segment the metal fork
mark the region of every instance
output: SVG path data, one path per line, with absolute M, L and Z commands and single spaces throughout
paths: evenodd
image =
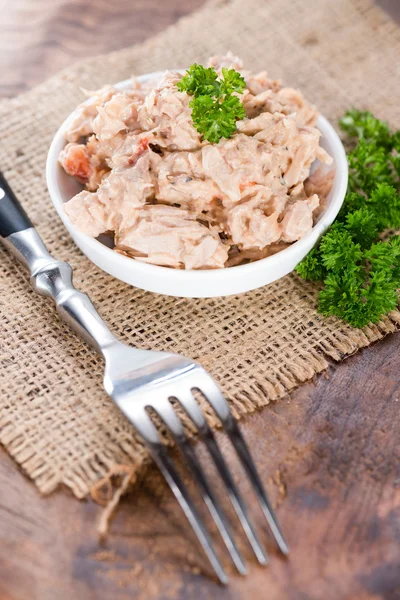
M 231 532 L 230 526 L 171 401 L 175 400 L 180 404 L 196 427 L 200 438 L 204 441 L 227 490 L 230 499 L 259 563 L 267 564 L 267 555 L 248 513 L 247 508 L 193 391 L 198 390 L 211 405 L 233 445 L 255 491 L 263 512 L 281 552 L 287 555 L 288 549 L 246 443 L 224 397 L 211 376 L 198 363 L 177 354 L 142 350 L 130 347 L 116 339 L 96 311 L 88 296 L 78 291 L 72 284 L 72 269 L 68 263 L 58 261 L 49 254 L 37 232 L 2 175 L 0 173 L 0 239 L 29 271 L 32 287 L 41 294 L 52 297 L 62 318 L 80 335 L 103 356 L 105 363 L 104 388 L 144 440 L 152 456 L 181 506 L 221 583 L 227 583 L 227 576 L 214 548 L 211 538 L 172 461 L 147 410 L 153 409 L 167 427 L 184 456 L 207 507 L 239 572 L 245 575 L 246 567 Z

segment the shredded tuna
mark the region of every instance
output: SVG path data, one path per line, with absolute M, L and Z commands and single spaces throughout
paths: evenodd
M 175 87 L 182 74 L 168 70 L 162 78 L 142 84 L 133 78 L 130 88 L 122 92 L 109 85 L 94 93 L 77 109 L 65 135 L 68 143 L 60 155 L 59 162 L 66 172 L 80 181 L 86 188 L 65 204 L 65 211 L 72 223 L 81 231 L 93 237 L 108 232 L 114 236 L 115 250 L 137 260 L 178 269 L 210 269 L 234 266 L 269 256 L 306 235 L 323 209 L 333 181 L 333 170 L 322 166 L 310 175 L 312 165 L 320 163 L 330 165 L 333 161 L 320 145 L 320 132 L 315 126 L 318 114 L 314 106 L 307 102 L 298 90 L 283 87 L 281 81 L 269 79 L 266 72 L 254 74 L 244 70 L 240 59 L 229 52 L 226 56 L 210 58 L 209 64 L 219 72 L 225 67 L 240 70 L 247 84 L 242 96 L 247 118 L 237 122 L 237 132 L 230 138 L 213 145 L 203 140 L 191 121 L 190 96 Z
M 125 93 L 117 93 L 111 97 L 109 101 L 102 106 L 97 106 L 97 115 L 93 121 L 93 131 L 99 141 L 107 140 L 115 137 L 119 132 L 138 129 L 138 116 L 137 103 Z
M 93 133 L 93 123 L 98 113 L 97 109 L 102 106 L 112 98 L 117 92 L 117 90 L 111 86 L 106 86 L 95 92 L 84 91 L 88 97 L 88 99 L 80 105 L 74 113 L 74 117 L 70 123 L 67 131 L 65 135 L 67 140 L 70 142 L 77 142 L 80 138 L 88 136 Z
M 140 210 L 135 212 L 135 221 L 130 228 L 121 230 L 116 239 L 117 247 L 125 251 L 140 260 L 165 266 L 190 269 L 211 268 L 222 268 L 228 257 L 228 248 L 223 245 L 217 233 L 198 222 L 193 214 L 185 210 L 168 206 L 156 205 L 149 205 Z

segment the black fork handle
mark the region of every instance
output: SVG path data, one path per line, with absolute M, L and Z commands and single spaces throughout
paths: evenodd
M 33 227 L 33 225 L 17 198 L 4 177 L 2 173 L 0 173 L 0 237 L 4 239 L 13 234 Z

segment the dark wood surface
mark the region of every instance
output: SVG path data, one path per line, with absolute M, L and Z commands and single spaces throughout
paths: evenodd
M 91 501 L 77 502 L 66 489 L 43 499 L 4 451 L 0 451 L 0 600 L 128 600 L 177 600 L 217 598 L 223 600 L 400 600 L 400 388 L 399 365 L 400 337 L 397 333 L 338 365 L 332 365 L 328 374 L 299 389 L 290 397 L 247 419 L 243 427 L 292 548 L 289 561 L 278 556 L 266 531 L 264 535 L 271 559 L 269 568 L 258 568 L 243 540 L 243 551 L 248 561 L 250 573 L 245 579 L 231 573 L 231 586 L 225 589 L 218 586 L 176 503 L 153 468 L 133 492 L 123 500 L 106 542 L 100 542 L 95 531 L 100 508 Z M 202 0 L 134 0 L 115 0 L 112 4 L 102 0 L 38 0 L 34 2 L 15 0 L 1 3 L 2 32 L 0 36 L 0 92 L 4 97 L 24 90 L 86 53 L 94 54 L 140 41 L 202 4 Z M 220 435 L 226 454 L 245 493 L 249 488 L 226 440 Z M 382 6 L 399 14 L 398 1 L 382 0 Z M 259 524 L 263 527 L 254 497 L 249 501 Z

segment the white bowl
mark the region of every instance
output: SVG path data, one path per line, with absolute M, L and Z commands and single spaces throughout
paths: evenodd
M 99 267 L 108 273 L 121 280 L 136 287 L 153 292 L 174 296 L 191 298 L 227 296 L 244 292 L 264 286 L 290 273 L 313 247 L 321 236 L 332 223 L 340 210 L 346 192 L 348 176 L 347 160 L 343 146 L 335 130 L 325 118 L 320 116 L 316 125 L 322 134 L 321 145 L 334 158 L 335 177 L 325 210 L 311 231 L 300 240 L 275 255 L 247 264 L 224 269 L 208 270 L 178 270 L 141 262 L 115 252 L 104 243 L 79 232 L 71 223 L 63 209 L 63 204 L 82 189 L 81 185 L 62 170 L 57 161 L 60 152 L 66 144 L 63 134 L 73 114 L 65 121 L 55 135 L 48 153 L 46 169 L 47 184 L 51 199 L 60 217 L 77 245 L 85 255 Z M 140 82 L 161 74 L 153 73 L 138 78 Z M 120 90 L 129 86 L 129 81 L 123 81 L 116 85 Z

